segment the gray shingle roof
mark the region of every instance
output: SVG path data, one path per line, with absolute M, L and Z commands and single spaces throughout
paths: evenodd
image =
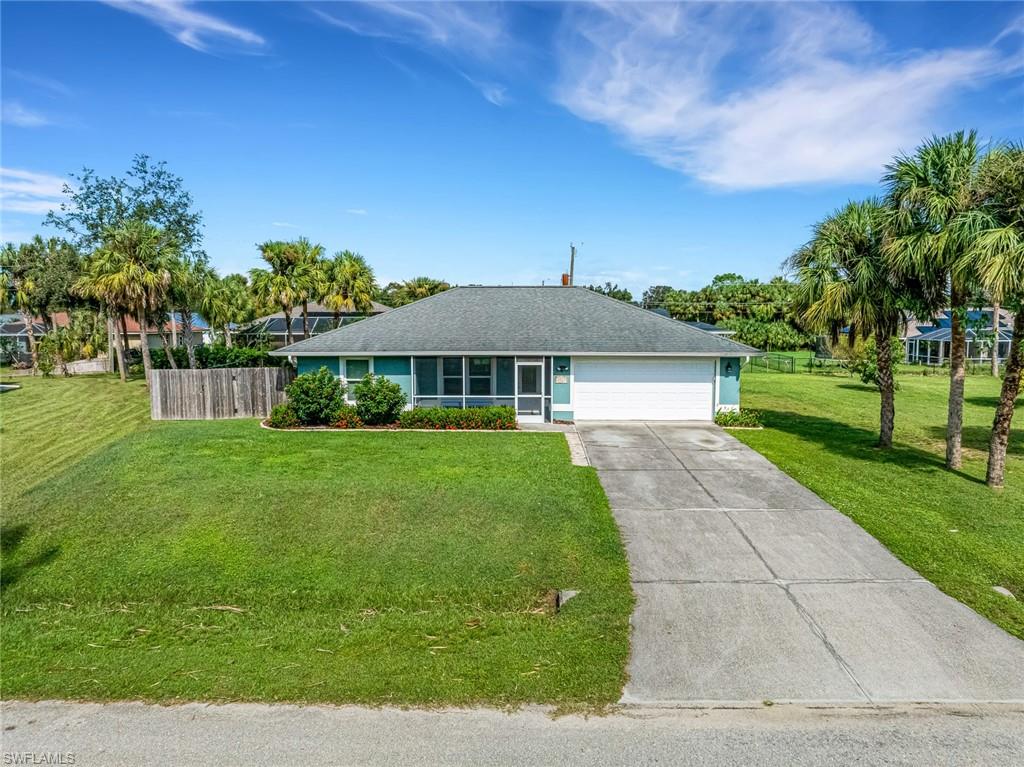
M 473 287 L 455 288 L 271 352 L 276 355 L 411 354 L 443 353 L 650 354 L 721 356 L 742 356 L 761 353 L 752 348 L 583 288 L 549 287 Z

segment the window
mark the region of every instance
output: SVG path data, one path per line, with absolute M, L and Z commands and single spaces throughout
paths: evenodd
M 488 357 L 474 357 L 469 359 L 469 393 L 472 395 L 482 395 L 486 396 L 491 394 L 491 359 Z
M 415 359 L 416 393 L 419 396 L 436 396 L 438 393 L 437 370 L 437 359 L 433 357 L 423 357 Z
M 443 385 L 443 394 L 447 396 L 457 395 L 461 396 L 463 392 L 462 385 L 462 358 L 458 357 L 445 357 L 442 363 Z
M 365 359 L 350 359 L 345 361 L 345 376 L 347 395 L 347 399 L 354 400 L 354 387 L 369 371 L 369 360 Z

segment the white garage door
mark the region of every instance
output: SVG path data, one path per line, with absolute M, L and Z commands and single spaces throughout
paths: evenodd
M 711 420 L 713 415 L 714 360 L 704 359 L 655 358 L 573 358 L 575 384 L 573 392 L 574 417 L 578 420 Z

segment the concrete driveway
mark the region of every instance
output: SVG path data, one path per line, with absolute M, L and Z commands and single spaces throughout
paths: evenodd
M 632 652 L 623 702 L 655 704 L 772 701 L 817 702 L 1024 701 L 1024 644 L 941 592 L 895 558 L 861 528 L 723 430 L 711 425 L 683 423 L 579 423 L 576 428 L 608 497 L 626 544 L 638 603 L 633 618 Z

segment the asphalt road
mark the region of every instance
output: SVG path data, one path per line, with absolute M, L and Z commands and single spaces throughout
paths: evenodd
M 59 702 L 3 703 L 3 764 L 72 764 L 83 767 L 129 765 L 390 765 L 619 765 L 868 765 L 1020 765 L 1024 759 L 1024 705 L 913 706 L 846 708 L 779 706 L 750 709 L 623 709 L 609 716 L 553 716 L 548 709 L 530 708 L 508 713 L 491 710 L 437 711 L 251 704 L 154 706 L 135 703 L 95 704 Z

